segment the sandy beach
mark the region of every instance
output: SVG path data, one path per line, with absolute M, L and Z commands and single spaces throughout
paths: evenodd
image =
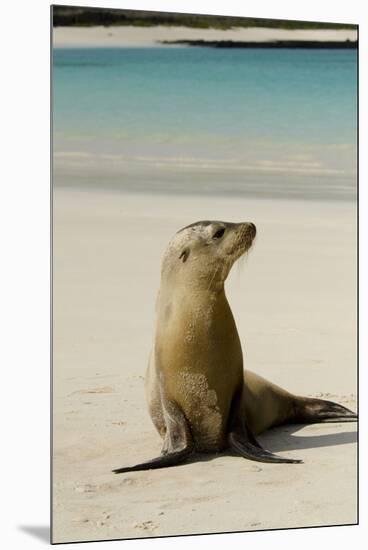
M 160 258 L 168 241 L 177 229 L 199 219 L 222 219 L 228 221 L 254 221 L 258 230 L 255 245 L 241 265 L 234 267 L 226 287 L 243 346 L 245 366 L 293 392 L 335 400 L 356 410 L 356 204 L 351 201 L 296 201 L 238 198 L 139 194 L 54 187 L 54 512 L 53 541 L 60 542 L 251 530 L 322 525 L 353 524 L 357 521 L 356 464 L 356 423 L 325 424 L 277 428 L 260 437 L 261 444 L 278 454 L 304 459 L 303 465 L 274 465 L 251 462 L 235 456 L 209 456 L 171 469 L 115 475 L 110 470 L 158 455 L 161 442 L 146 411 L 143 381 L 154 330 L 154 306 L 159 283 Z M 54 35 L 60 46 L 62 35 L 58 30 Z
M 357 32 L 349 30 L 294 30 L 267 28 L 236 28 L 228 30 L 204 29 L 170 26 L 158 26 L 148 27 L 122 26 L 106 27 L 102 26 L 88 27 L 54 27 L 53 32 L 53 41 L 54 47 L 146 47 L 161 46 L 160 41 L 187 40 L 205 40 L 209 41 L 226 40 L 252 42 L 262 42 L 274 40 L 291 40 L 334 41 L 357 40 Z

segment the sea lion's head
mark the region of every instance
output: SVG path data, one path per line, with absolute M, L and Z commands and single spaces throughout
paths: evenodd
M 234 262 L 250 248 L 256 233 L 256 226 L 251 222 L 233 223 L 218 221 L 200 221 L 191 224 L 178 231 L 170 242 L 164 255 L 162 266 L 162 276 L 171 280 L 176 284 L 182 283 L 191 287 L 211 290 L 222 288 L 225 281 Z

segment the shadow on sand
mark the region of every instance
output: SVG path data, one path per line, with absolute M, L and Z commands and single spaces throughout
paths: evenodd
M 317 448 L 356 443 L 357 439 L 357 435 L 356 431 L 350 431 L 338 432 L 334 434 L 306 435 L 293 435 L 306 426 L 304 425 L 291 425 L 286 427 L 279 427 L 270 430 L 260 437 L 259 440 L 263 446 L 274 452 Z M 315 426 L 326 427 L 327 423 L 315 424 Z

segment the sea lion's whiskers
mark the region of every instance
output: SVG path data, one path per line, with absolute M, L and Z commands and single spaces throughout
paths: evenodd
M 237 262 L 237 268 L 238 274 L 241 274 L 244 268 L 246 262 L 248 258 L 249 250 L 245 251 L 240 257 Z

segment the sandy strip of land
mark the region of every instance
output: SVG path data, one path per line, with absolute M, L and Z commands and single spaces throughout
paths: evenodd
M 152 27 L 118 26 L 108 27 L 96 26 L 94 27 L 55 27 L 53 31 L 53 46 L 58 47 L 147 47 L 160 46 L 160 41 L 185 40 L 206 40 L 210 41 L 225 40 L 253 42 L 261 42 L 275 40 L 343 41 L 347 40 L 356 41 L 358 32 L 347 30 L 295 30 L 260 28 L 236 28 L 228 30 L 204 29 L 197 29 L 185 27 L 156 26 Z
M 147 195 L 55 189 L 54 199 L 54 542 L 60 542 L 288 527 L 345 524 L 356 523 L 356 425 L 348 423 L 291 426 L 272 430 L 260 438 L 265 447 L 286 456 L 303 458 L 303 465 L 278 465 L 256 463 L 233 456 L 208 457 L 170 469 L 114 475 L 111 469 L 158 455 L 161 443 L 146 411 L 143 380 L 153 335 L 155 298 L 159 283 L 160 258 L 168 240 L 177 229 L 198 219 L 252 220 L 258 227 L 256 244 L 239 269 L 235 266 L 227 284 L 227 293 L 240 333 L 247 367 L 296 393 L 326 397 L 356 409 L 356 307 L 355 204 L 348 202 L 333 203 L 235 198 Z

